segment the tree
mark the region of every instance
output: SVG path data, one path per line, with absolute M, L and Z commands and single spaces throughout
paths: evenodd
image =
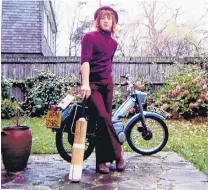
M 197 54 L 199 57 L 202 52 L 202 48 L 204 52 L 205 50 L 203 45 L 208 36 L 208 35 L 202 35 L 202 31 L 197 30 L 197 28 L 204 25 L 208 23 L 206 20 L 208 19 L 207 16 L 208 11 L 203 12 L 201 18 L 197 22 L 197 24 L 190 23 L 186 20 L 185 22 L 179 22 L 180 17 L 183 13 L 180 8 L 173 10 L 167 7 L 167 3 L 162 5 L 162 8 L 157 10 L 158 1 L 154 0 L 151 4 L 147 5 L 146 1 L 142 3 L 142 6 L 147 23 L 143 23 L 146 27 L 148 31 L 148 35 L 150 44 L 150 49 L 146 53 L 155 56 L 192 56 Z M 168 19 L 158 24 L 162 16 Z M 169 17 L 164 16 L 167 11 L 170 11 L 171 13 Z M 206 49 L 207 52 L 207 46 Z
M 170 56 L 174 56 L 178 57 L 183 56 L 192 56 L 196 55 L 198 56 L 205 55 L 208 49 L 207 45 L 208 39 L 208 30 L 202 27 L 206 25 L 208 20 L 207 16 L 208 10 L 207 6 L 204 6 L 205 8 L 200 18 L 196 23 L 197 24 L 190 23 L 186 20 L 180 19 L 185 15 L 181 7 L 173 8 L 170 5 L 171 2 L 162 2 L 155 0 L 153 1 L 139 1 L 138 12 L 141 11 L 138 15 L 133 22 L 128 20 L 123 22 L 120 26 L 119 37 L 118 39 L 119 43 L 118 51 L 118 55 L 123 56 Z M 124 16 L 126 14 L 128 17 L 128 12 L 124 10 L 120 11 L 120 15 Z
M 71 55 L 77 56 L 80 45 L 81 39 L 84 34 L 85 31 L 90 29 L 92 21 L 90 21 L 89 22 L 88 17 L 81 18 L 82 15 L 81 14 L 83 9 L 87 4 L 87 2 L 85 1 L 78 1 L 75 8 L 74 7 L 73 11 L 71 7 L 69 7 L 70 15 L 68 18 L 68 27 L 69 45 L 69 56 L 73 56 Z
M 54 13 L 56 21 L 57 29 L 58 30 L 55 37 L 56 40 L 55 45 L 55 55 L 59 48 L 59 44 L 57 43 L 57 39 L 58 39 L 60 34 L 60 30 L 64 29 L 63 28 L 62 26 L 61 28 L 60 22 L 61 24 L 61 19 L 63 14 L 62 13 L 60 10 L 61 8 L 61 3 L 63 2 L 54 0 L 53 3 Z
M 73 34 L 71 41 L 72 39 L 72 45 L 73 43 L 72 49 L 74 50 L 74 54 L 76 57 L 78 53 L 80 48 L 81 42 L 81 40 L 87 30 L 89 31 L 90 27 L 91 27 L 92 23 L 91 21 L 87 21 L 86 18 L 84 21 L 80 21 L 80 25 L 78 25 L 78 26 L 75 30 L 74 36 Z
M 119 56 L 125 57 L 128 56 L 132 57 L 136 55 L 139 44 L 140 38 L 141 38 L 140 31 L 138 25 L 139 25 L 138 21 L 135 21 L 129 22 L 128 18 L 127 20 L 123 20 L 123 21 L 118 27 L 118 32 L 117 36 L 118 44 L 116 55 Z M 128 16 L 128 12 L 124 9 L 117 9 L 118 14 L 122 17 L 127 18 Z M 116 7 L 116 5 L 115 4 L 111 4 L 111 7 Z

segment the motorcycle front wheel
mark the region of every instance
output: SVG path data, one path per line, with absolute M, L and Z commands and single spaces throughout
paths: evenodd
M 68 162 L 71 162 L 72 156 L 72 148 L 74 139 L 74 135 L 72 134 L 70 130 L 66 132 L 64 129 L 65 129 L 66 125 L 62 125 L 60 129 L 56 132 L 56 145 L 58 152 L 63 159 Z M 94 147 L 93 139 L 88 136 L 86 138 L 85 145 L 84 160 L 85 160 L 90 156 L 93 151 Z
M 168 130 L 167 126 L 164 121 L 156 117 L 152 116 L 145 116 L 146 125 L 147 129 L 147 133 L 142 126 L 141 118 L 138 118 L 129 128 L 126 135 L 129 146 L 136 152 L 143 155 L 149 155 L 154 154 L 162 150 L 166 144 L 168 140 Z

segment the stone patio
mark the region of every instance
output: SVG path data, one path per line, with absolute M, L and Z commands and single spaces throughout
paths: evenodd
M 192 190 L 208 190 L 208 176 L 201 172 L 192 165 L 177 154 L 173 152 L 161 152 L 151 156 L 142 156 L 138 154 L 125 152 L 124 154 L 127 166 L 125 171 L 121 173 L 115 171 L 115 164 L 109 165 L 111 170 L 110 174 L 105 175 L 96 173 L 95 170 L 95 157 L 94 152 L 84 163 L 82 178 L 79 183 L 71 183 L 68 179 L 70 164 L 63 160 L 58 154 L 54 155 L 31 155 L 29 159 L 28 166 L 25 171 L 14 173 L 7 173 L 2 166 L 1 185 L 1 189 L 15 189 L 46 190 L 50 190 L 54 189 L 61 190 L 81 190 L 85 189 L 100 190 L 112 190 L 116 189 L 121 190 Z

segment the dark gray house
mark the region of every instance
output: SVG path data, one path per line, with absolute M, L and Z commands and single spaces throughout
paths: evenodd
M 10 56 L 8 55 L 17 56 L 56 56 L 56 39 L 57 27 L 53 8 L 51 0 L 44 1 L 36 0 L 2 0 L 2 7 L 1 40 L 1 52 L 2 56 Z

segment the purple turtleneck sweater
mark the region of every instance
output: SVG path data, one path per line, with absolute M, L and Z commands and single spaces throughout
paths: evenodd
M 97 31 L 86 33 L 81 42 L 81 64 L 85 62 L 89 62 L 90 68 L 90 72 L 89 81 L 92 82 L 99 81 L 105 79 L 111 79 L 112 77 L 111 72 L 112 74 L 112 60 L 117 47 L 117 43 L 111 36 L 111 32 L 109 32 L 101 30 L 102 31 Z

